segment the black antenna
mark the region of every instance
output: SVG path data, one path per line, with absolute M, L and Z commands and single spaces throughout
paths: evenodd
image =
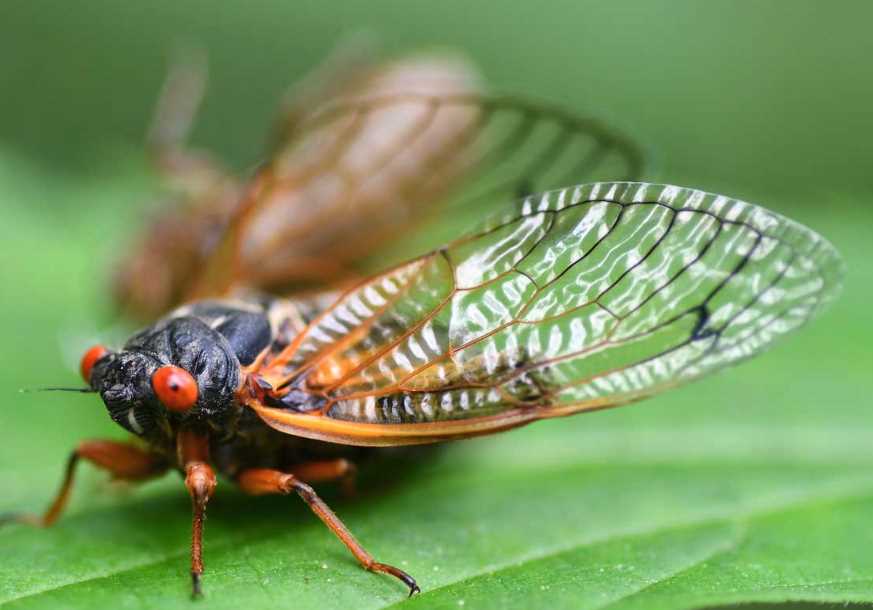
M 24 388 L 19 390 L 20 393 L 29 393 L 36 392 L 55 391 L 71 392 L 82 393 L 96 393 L 96 389 L 88 388 L 54 387 L 43 387 L 41 388 Z

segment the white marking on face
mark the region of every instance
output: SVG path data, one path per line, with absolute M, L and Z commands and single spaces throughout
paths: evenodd
M 141 425 L 137 421 L 135 417 L 135 408 L 131 407 L 127 412 L 127 421 L 130 427 L 134 432 L 141 435 L 144 431 Z

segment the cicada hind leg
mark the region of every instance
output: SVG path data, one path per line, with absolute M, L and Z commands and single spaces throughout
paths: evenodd
M 248 469 L 239 474 L 236 482 L 244 492 L 254 495 L 275 494 L 288 495 L 294 491 L 350 551 L 364 569 L 388 574 L 400 580 L 408 587 L 410 596 L 421 591 L 414 578 L 399 568 L 377 561 L 361 544 L 333 511 L 301 477 L 308 477 L 311 482 L 335 479 L 348 480 L 350 463 L 345 460 L 337 460 L 332 462 L 319 462 L 301 465 L 294 469 L 298 476 L 292 473 L 268 469 Z
M 296 465 L 288 469 L 288 474 L 291 474 L 301 481 L 311 484 L 326 482 L 338 482 L 345 496 L 354 496 L 356 492 L 356 482 L 357 468 L 350 460 L 341 459 L 314 461 Z
M 49 508 L 41 515 L 14 513 L 0 516 L 0 525 L 7 523 L 20 523 L 44 527 L 51 526 L 59 517 L 67 504 L 74 482 L 76 467 L 80 460 L 84 460 L 110 473 L 113 479 L 134 482 L 138 482 L 158 476 L 166 472 L 168 465 L 163 457 L 129 444 L 108 440 L 88 440 L 81 443 L 69 456 L 63 480 L 59 490 Z

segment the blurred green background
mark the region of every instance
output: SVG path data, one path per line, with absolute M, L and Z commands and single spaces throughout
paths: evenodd
M 139 147 L 170 56 L 179 45 L 203 45 L 210 55 L 210 89 L 193 140 L 242 170 L 259 159 L 280 94 L 345 38 L 364 31 L 390 55 L 441 47 L 465 53 L 481 68 L 493 90 L 549 100 L 618 125 L 643 145 L 650 159 L 646 178 L 697 187 L 758 202 L 802 221 L 834 241 L 849 267 L 843 296 L 821 319 L 754 363 L 631 408 L 540 424 L 494 438 L 462 443 L 417 464 L 398 463 L 391 471 L 411 471 L 400 485 L 350 502 L 331 495 L 341 515 L 376 554 L 415 573 L 426 592 L 409 606 L 459 608 L 703 608 L 753 602 L 808 603 L 873 602 L 873 420 L 873 332 L 869 304 L 873 298 L 873 108 L 873 4 L 866 2 L 422 2 L 119 2 L 87 0 L 71 3 L 4 0 L 0 5 L 0 390 L 5 397 L 0 412 L 0 510 L 41 508 L 54 489 L 66 454 L 78 439 L 93 436 L 123 437 L 93 396 L 19 394 L 19 387 L 77 383 L 75 368 L 82 347 L 124 335 L 110 320 L 104 281 L 108 264 L 140 224 L 143 207 L 156 189 Z M 14 527 L 0 531 L 0 606 L 15 608 L 85 607 L 186 608 L 187 498 L 173 476 L 132 493 L 119 492 L 86 467 L 67 519 L 48 533 Z M 404 599 L 395 583 L 363 573 L 293 499 L 245 499 L 224 484 L 210 508 L 206 547 L 208 607 L 387 607 Z M 412 253 L 465 227 L 466 219 L 451 218 L 423 230 L 404 249 Z

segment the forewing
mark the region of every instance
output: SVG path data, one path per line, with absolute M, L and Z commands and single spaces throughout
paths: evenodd
M 556 191 L 523 200 L 515 210 L 477 232 L 431 254 L 379 275 L 348 292 L 311 324 L 264 373 L 275 388 L 295 387 L 323 406 L 318 415 L 254 406 L 269 424 L 295 434 L 357 444 L 385 444 L 423 442 L 487 432 L 537 419 L 627 403 L 750 357 L 811 318 L 837 292 L 842 269 L 839 256 L 826 240 L 795 222 L 748 203 L 687 188 L 634 183 L 599 183 Z
M 339 278 L 368 254 L 394 240 L 411 225 L 422 220 L 438 201 L 445 206 L 488 206 L 531 193 L 576 182 L 581 178 L 638 178 L 643 159 L 637 148 L 620 134 L 596 122 L 543 105 L 483 95 L 470 68 L 457 62 L 421 58 L 389 65 L 358 85 L 355 94 L 333 102 L 296 123 L 293 136 L 260 173 L 256 185 L 227 236 L 234 263 L 221 259 L 212 267 L 234 274 L 225 280 L 273 289 L 301 282 L 323 282 Z

